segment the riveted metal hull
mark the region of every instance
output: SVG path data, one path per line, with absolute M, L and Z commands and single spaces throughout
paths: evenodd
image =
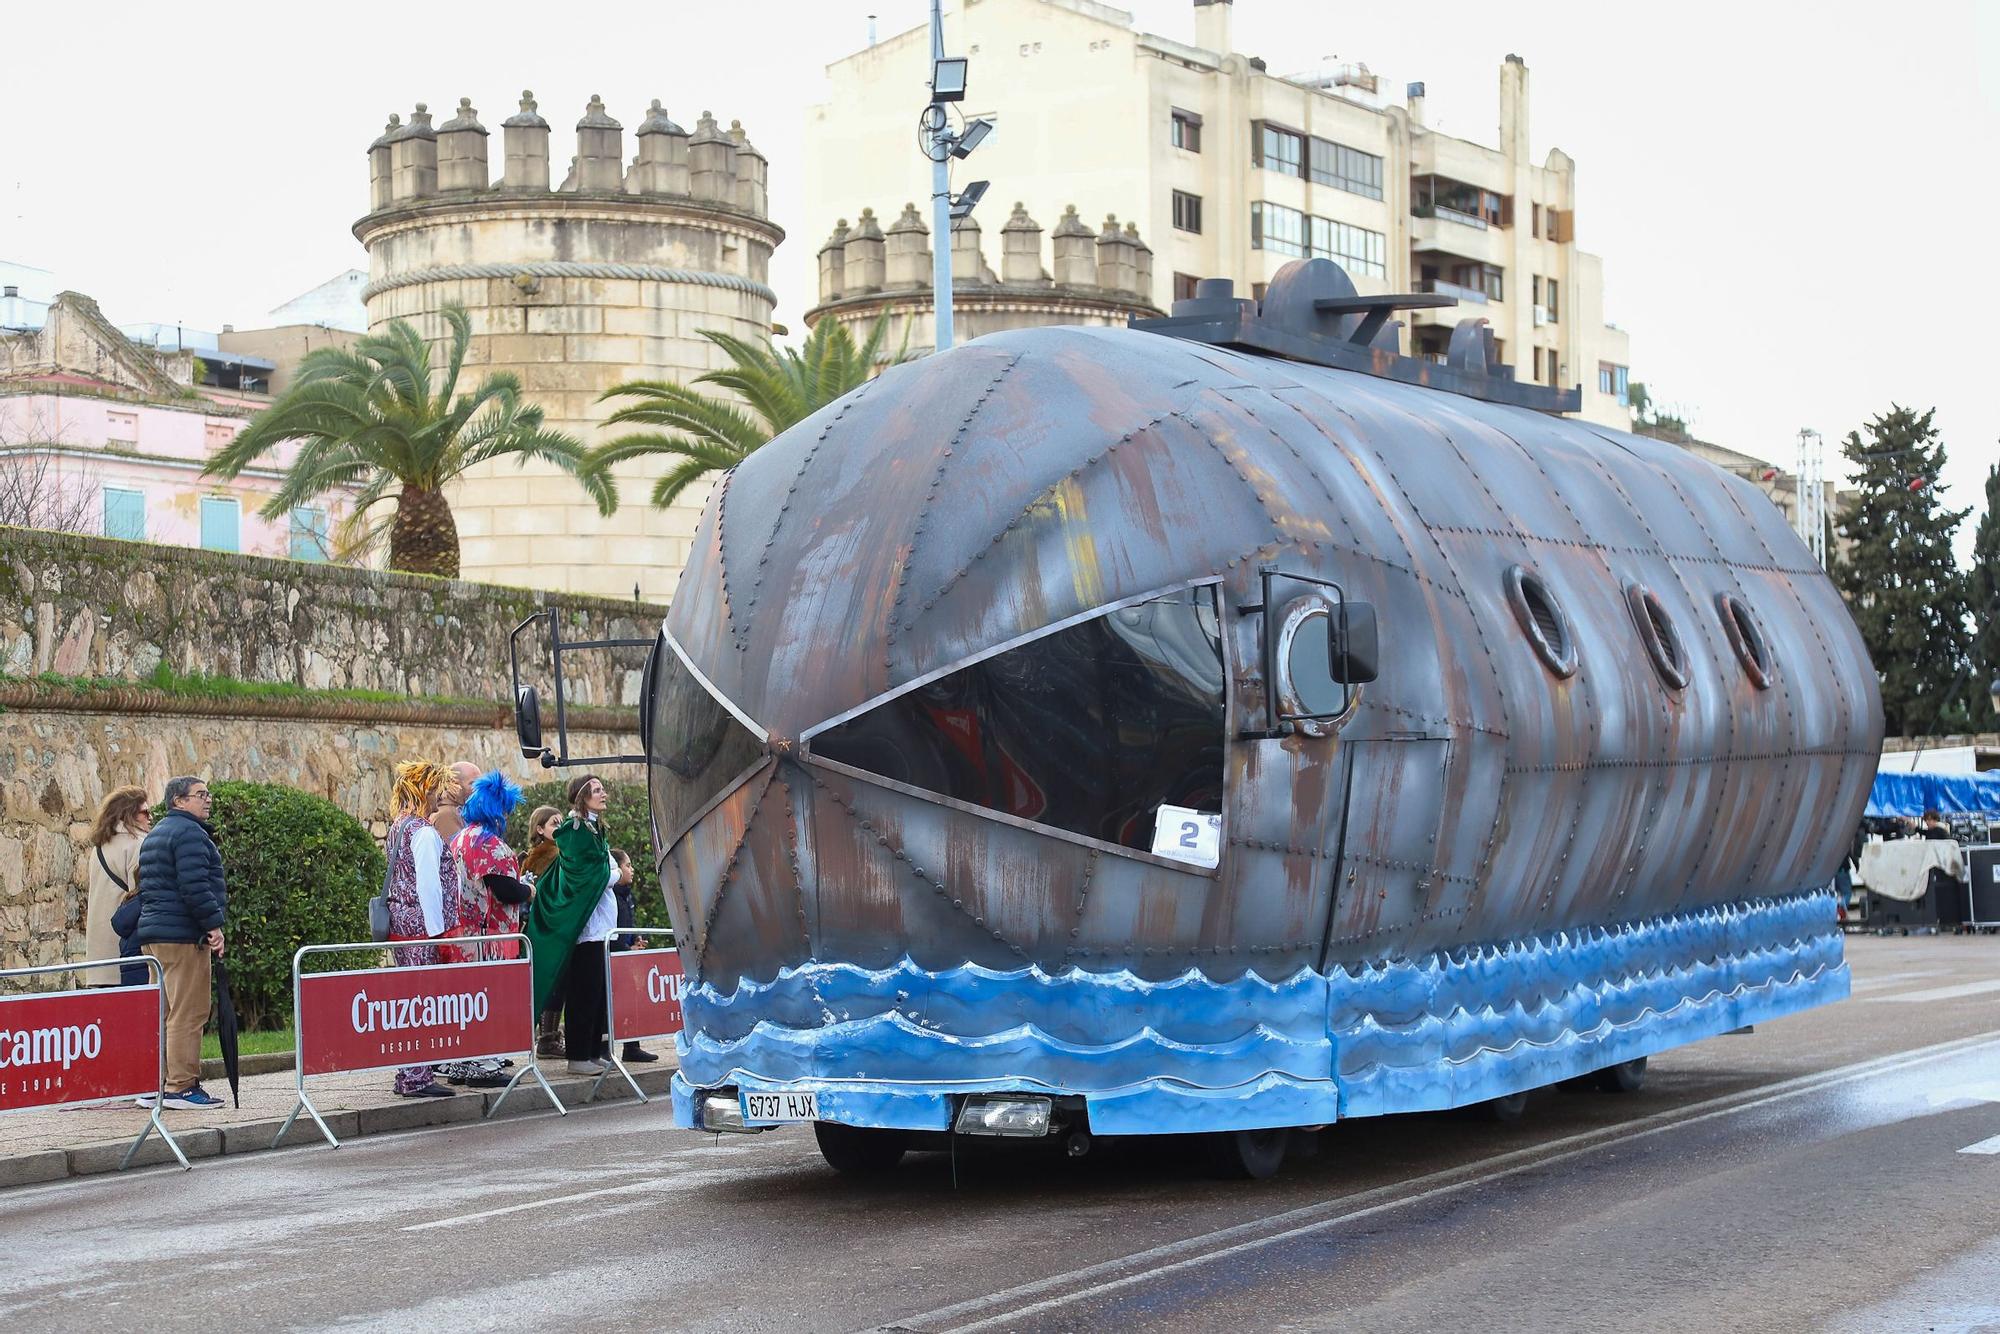
M 910 1091 L 930 1068 L 929 1098 L 994 1080 L 1091 1093 L 1093 1114 L 1126 1128 L 1270 1124 L 1467 1101 L 1844 994 L 1845 971 L 1824 896 L 1870 787 L 1882 728 L 1872 666 L 1835 590 L 1768 501 L 1749 485 L 1660 442 L 1434 390 L 1129 331 L 1045 329 L 994 336 L 886 374 L 757 451 L 716 489 L 668 622 L 674 639 L 721 696 L 769 735 L 769 759 L 662 855 L 693 988 L 683 1060 L 691 1086 L 802 1081 L 854 1093 L 852 1120 L 938 1115 Z M 1213 872 L 1063 837 L 812 755 L 811 733 L 897 687 L 1106 604 L 1203 579 L 1218 580 L 1229 678 L 1223 856 Z M 1246 614 L 1265 566 L 1335 581 L 1381 615 L 1382 670 L 1345 723 L 1323 735 L 1247 740 L 1266 708 L 1260 617 Z M 1566 612 L 1578 666 L 1565 680 L 1543 666 L 1509 604 L 1505 574 L 1531 569 Z M 1687 686 L 1666 689 L 1640 644 L 1627 593 L 1649 588 L 1685 645 Z M 1768 689 L 1746 676 L 1717 607 L 1723 594 L 1754 610 L 1775 663 Z M 1045 1024 L 1056 995 L 1091 1019 L 1052 1047 L 995 1036 Z M 1218 987 L 1217 1020 L 1196 1042 L 1173 1030 L 1185 988 Z M 768 1015 L 761 1045 L 731 1027 L 782 994 L 825 1003 Z M 858 1092 L 872 1069 L 898 1071 L 888 1113 Z M 1179 1099 L 1188 1116 L 1143 1109 Z

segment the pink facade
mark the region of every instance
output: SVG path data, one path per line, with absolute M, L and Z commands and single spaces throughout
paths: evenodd
M 329 495 L 306 510 L 268 520 L 257 513 L 274 494 L 295 450 L 283 446 L 263 464 L 228 483 L 201 475 L 203 464 L 247 426 L 248 412 L 234 404 L 192 398 L 183 403 L 133 401 L 90 392 L 79 377 L 76 389 L 65 393 L 64 376 L 50 376 L 14 392 L 0 391 L 0 454 L 46 458 L 48 483 L 70 491 L 86 487 L 100 496 L 83 530 L 115 537 L 301 559 L 323 559 L 327 539 L 345 514 L 345 502 Z

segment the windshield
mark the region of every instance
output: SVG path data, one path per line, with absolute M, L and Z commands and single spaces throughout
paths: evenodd
M 766 754 L 764 744 L 711 694 L 683 661 L 670 642 L 663 639 L 658 649 L 648 746 L 652 812 L 657 849 L 663 856 L 697 815 Z
M 1223 783 L 1224 675 L 1214 591 L 1202 586 L 1103 614 L 957 670 L 812 738 L 813 754 L 971 804 L 1127 848 L 1150 850 L 1162 807 L 1219 813 Z

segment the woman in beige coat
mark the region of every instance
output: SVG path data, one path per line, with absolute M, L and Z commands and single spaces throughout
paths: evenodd
M 88 880 L 85 957 L 92 959 L 115 959 L 121 957 L 121 942 L 110 921 L 126 895 L 137 892 L 137 868 L 140 845 L 153 824 L 146 790 L 135 786 L 124 786 L 109 792 L 99 809 L 90 835 L 91 851 L 87 856 Z M 119 985 L 121 971 L 117 968 L 89 969 L 84 985 L 96 987 Z

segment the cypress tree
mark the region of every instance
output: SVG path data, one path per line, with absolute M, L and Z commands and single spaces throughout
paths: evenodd
M 1972 714 L 1982 731 L 2000 730 L 2000 715 L 1996 715 L 1989 692 L 1989 684 L 2000 677 L 2000 465 L 1990 466 L 1985 485 L 1986 508 L 1976 531 L 1971 568 L 1968 578 L 1968 602 L 1974 625 L 1973 676 L 1967 692 L 1972 699 Z
M 1929 409 L 1921 414 L 1896 405 L 1844 439 L 1841 451 L 1858 470 L 1853 496 L 1841 506 L 1836 528 L 1847 545 L 1834 562 L 1832 574 L 1860 630 L 1880 676 L 1886 729 L 1890 735 L 1914 736 L 1934 728 L 1947 732 L 1969 724 L 1972 694 L 1984 694 L 1984 681 L 1969 689 L 1958 678 L 1968 662 L 1966 588 L 1951 550 L 1954 533 L 1970 509 L 1946 509 L 1939 475 L 1946 457 Z M 1956 682 L 1960 686 L 1943 717 L 1939 716 Z

